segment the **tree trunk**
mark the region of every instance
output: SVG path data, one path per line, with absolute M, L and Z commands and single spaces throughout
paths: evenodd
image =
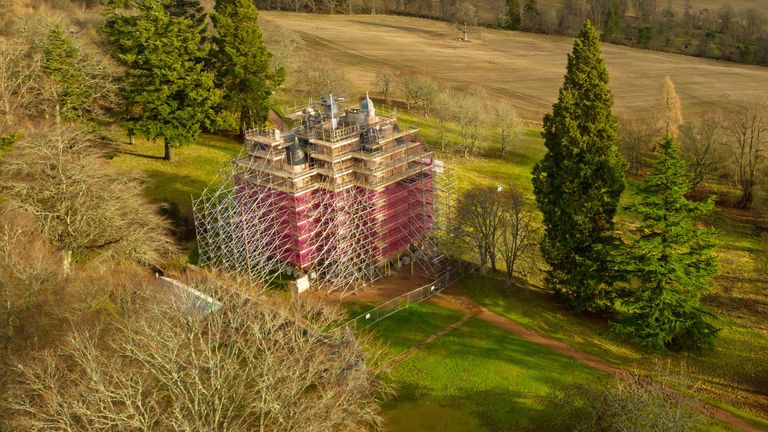
M 62 269 L 64 274 L 67 275 L 71 273 L 72 259 L 72 251 L 70 250 L 65 250 L 63 253 Z
M 486 274 L 487 272 L 487 252 L 485 248 L 480 246 L 479 250 L 480 260 L 480 273 L 482 274 Z
M 164 147 L 164 154 L 163 159 L 166 161 L 171 161 L 172 158 L 171 147 L 170 143 L 167 138 L 163 137 Z
M 737 207 L 741 209 L 747 210 L 751 208 L 753 200 L 753 192 L 751 188 L 745 188 L 742 192 L 742 194 L 739 200 Z
M 441 144 L 441 151 L 445 152 L 445 131 L 444 120 L 441 119 L 439 123 L 440 128 Z
M 488 253 L 492 271 L 496 272 L 497 271 L 496 260 L 496 252 L 491 248 Z

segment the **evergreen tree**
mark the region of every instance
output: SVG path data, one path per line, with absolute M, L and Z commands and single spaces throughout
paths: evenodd
M 617 302 L 617 309 L 624 318 L 615 326 L 618 330 L 634 335 L 644 344 L 656 348 L 689 349 L 706 345 L 719 330 L 706 321 L 711 314 L 700 307 L 700 296 L 711 291 L 709 279 L 717 270 L 712 230 L 698 227 L 694 218 L 709 213 L 713 207 L 713 200 L 700 203 L 687 200 L 684 195 L 691 189 L 691 177 L 679 155 L 677 145 L 669 135 L 659 145 L 659 152 L 652 171 L 638 191 L 639 201 L 628 207 L 640 216 L 640 224 L 635 230 L 637 237 L 628 247 L 628 257 L 622 268 L 630 277 L 630 282 Z
M 199 28 L 204 34 L 207 29 L 204 25 L 206 20 L 207 15 L 199 0 L 169 0 L 165 5 L 165 9 L 171 17 L 178 18 L 185 17 L 193 21 L 194 25 Z
M 520 5 L 518 0 L 506 0 L 507 14 L 507 28 L 511 29 L 516 30 L 520 28 L 522 18 L 521 17 Z
M 221 102 L 222 92 L 215 87 L 213 73 L 204 70 L 204 64 L 209 50 L 203 39 L 201 26 L 186 17 L 172 17 L 165 8 L 170 4 L 168 0 L 138 0 L 133 3 L 137 12 L 125 15 L 117 13 L 114 9 L 108 11 L 105 31 L 113 44 L 117 58 L 128 68 L 124 81 L 123 92 L 127 121 L 126 127 L 150 139 L 162 138 L 164 142 L 164 159 L 171 160 L 171 148 L 195 141 L 203 126 L 210 128 L 216 127 L 221 120 L 214 112 L 214 108 Z
M 86 74 L 81 65 L 81 53 L 79 49 L 61 27 L 56 26 L 48 32 L 43 49 L 43 70 L 53 81 L 50 89 L 53 99 L 55 115 L 57 121 L 61 118 L 71 121 L 84 116 L 94 96 Z
M 258 11 L 251 0 L 217 0 L 215 4 L 215 12 L 212 18 L 217 34 L 214 38 L 215 48 L 214 56 L 217 79 L 225 91 L 224 102 L 226 109 L 240 116 L 240 132 L 247 128 L 264 124 L 267 119 L 269 111 L 269 97 L 284 78 L 284 71 L 281 67 L 276 74 L 270 67 L 271 55 L 263 41 L 258 22 Z
M 614 232 L 614 219 L 620 196 L 625 187 L 623 173 L 626 165 L 617 151 L 617 119 L 612 113 L 613 97 L 608 86 L 608 74 L 600 54 L 598 33 L 588 20 L 574 43 L 573 53 L 568 56 L 567 71 L 552 113 L 545 115 L 543 134 L 548 151 L 544 157 L 533 169 L 533 182 L 537 203 L 544 216 L 545 234 L 541 246 L 543 255 L 550 266 L 546 280 L 547 286 L 576 309 L 603 313 L 611 308 L 613 293 L 612 250 L 617 241 Z

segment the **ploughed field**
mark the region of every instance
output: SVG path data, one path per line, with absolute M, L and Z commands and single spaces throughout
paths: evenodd
M 416 18 L 380 15 L 316 15 L 264 11 L 260 14 L 266 31 L 282 28 L 296 33 L 302 42 L 301 50 L 309 54 L 314 61 L 325 61 L 341 67 L 349 77 L 356 92 L 376 89 L 372 83 L 378 70 L 387 67 L 400 71 L 425 73 L 443 84 L 465 89 L 473 84 L 482 87 L 491 95 L 508 99 L 519 109 L 523 117 L 538 120 L 551 108 L 563 79 L 567 55 L 572 49 L 572 38 L 481 28 L 470 30 L 470 42 L 458 41 L 459 34 L 452 25 L 437 21 Z M 768 68 L 744 65 L 607 44 L 603 44 L 602 49 L 611 78 L 611 86 L 616 98 L 616 111 L 620 114 L 638 114 L 652 111 L 659 103 L 662 79 L 668 74 L 675 82 L 686 116 L 691 119 L 717 106 L 768 99 Z

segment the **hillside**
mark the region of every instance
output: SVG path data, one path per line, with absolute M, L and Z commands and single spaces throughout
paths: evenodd
M 425 73 L 446 84 L 461 87 L 480 85 L 493 95 L 506 98 L 513 102 L 526 118 L 538 119 L 552 106 L 562 79 L 566 58 L 571 46 L 570 38 L 498 30 L 478 29 L 471 34 L 472 42 L 460 42 L 452 25 L 440 22 L 415 18 L 378 15 L 319 15 L 270 12 L 262 12 L 261 17 L 267 28 L 283 28 L 295 32 L 304 42 L 304 50 L 315 58 L 325 59 L 344 67 L 357 90 L 373 89 L 372 81 L 378 69 L 389 67 L 399 70 Z M 634 113 L 652 110 L 658 102 L 662 79 L 669 74 L 676 84 L 686 113 L 691 118 L 718 105 L 759 100 L 768 98 L 768 69 L 605 44 L 602 50 L 611 76 L 611 86 L 616 97 L 616 109 L 619 114 Z

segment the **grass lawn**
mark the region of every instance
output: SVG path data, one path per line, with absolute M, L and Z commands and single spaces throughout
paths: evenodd
M 526 425 L 527 419 L 539 409 L 537 397 L 570 382 L 593 382 L 602 374 L 542 347 L 519 338 L 480 320 L 473 318 L 457 329 L 443 336 L 394 367 L 391 377 L 397 389 L 397 396 L 384 404 L 384 415 L 389 429 L 395 431 L 496 431 L 517 430 Z M 462 317 L 460 313 L 425 303 L 420 303 L 385 319 L 369 328 L 375 337 L 389 347 L 387 352 L 394 356 Z M 353 305 L 354 312 L 365 310 L 365 305 Z
M 192 199 L 198 197 L 207 186 L 216 179 L 220 170 L 225 167 L 240 150 L 241 145 L 237 140 L 210 134 L 202 134 L 195 144 L 183 146 L 173 150 L 174 160 L 169 162 L 162 160 L 163 149 L 161 141 L 155 143 L 138 138 L 133 146 L 123 145 L 111 160 L 117 167 L 127 170 L 137 170 L 145 174 L 149 181 L 145 186 L 146 195 L 154 201 L 160 203 L 173 203 L 182 215 L 191 215 Z
M 462 287 L 476 301 L 487 308 L 520 324 L 556 338 L 577 348 L 621 366 L 637 367 L 641 369 L 649 367 L 653 358 L 671 360 L 675 367 L 683 362 L 692 367 L 700 382 L 699 395 L 710 401 L 719 400 L 728 404 L 716 403 L 721 407 L 764 427 L 768 427 L 768 395 L 763 394 L 768 385 L 768 365 L 763 354 L 768 351 L 768 338 L 748 328 L 743 327 L 724 317 L 718 324 L 722 329 L 713 351 L 694 354 L 661 353 L 648 350 L 610 331 L 606 322 L 576 314 L 556 303 L 550 294 L 534 288 L 518 287 L 506 288 L 501 279 L 473 274 L 461 281 Z

